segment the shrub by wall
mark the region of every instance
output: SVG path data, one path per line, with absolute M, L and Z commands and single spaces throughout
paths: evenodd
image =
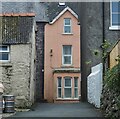
M 120 117 L 120 63 L 114 67 L 110 70 L 107 71 L 104 78 L 104 83 L 102 95 L 101 100 L 101 109 L 103 110 L 105 117 L 109 117 L 111 119 L 119 119 Z

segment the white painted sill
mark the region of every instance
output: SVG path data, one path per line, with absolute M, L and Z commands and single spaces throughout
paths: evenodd
M 73 35 L 73 33 L 62 33 L 62 35 Z
M 56 98 L 56 100 L 79 100 L 79 98 Z
M 74 67 L 71 63 L 71 65 L 66 65 L 62 64 L 61 67 L 61 68 L 65 68 L 69 67 L 73 68 Z
M 120 30 L 120 26 L 111 26 L 110 25 L 109 30 Z

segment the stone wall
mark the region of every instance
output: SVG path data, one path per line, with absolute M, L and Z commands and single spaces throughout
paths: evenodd
M 36 91 L 37 93 L 35 95 L 36 101 L 38 101 L 38 102 L 43 99 L 44 91 L 44 29 L 45 23 L 43 22 L 37 22 L 36 37 L 36 60 L 35 62 L 36 66 L 35 64 L 36 68 L 36 73 L 35 71 L 36 75 L 35 73 L 36 81 Z
M 30 90 L 31 68 L 31 44 L 23 44 L 25 45 L 19 44 L 21 45 L 11 45 L 10 48 L 10 62 L 8 62 L 0 64 L 1 73 L 0 74 L 0 80 L 2 81 L 5 88 L 4 93 L 4 95 L 9 94 L 10 96 L 10 94 L 15 96 L 15 106 L 18 107 L 26 107 L 31 106 L 30 95 Z

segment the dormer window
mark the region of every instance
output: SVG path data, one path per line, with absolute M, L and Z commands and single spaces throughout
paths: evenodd
M 65 18 L 64 21 L 64 33 L 66 34 L 69 33 L 67 34 L 71 33 L 71 19 L 69 18 Z

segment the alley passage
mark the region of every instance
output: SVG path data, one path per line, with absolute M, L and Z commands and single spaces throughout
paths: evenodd
M 81 103 L 67 104 L 63 104 L 47 103 L 37 103 L 33 106 L 31 110 L 27 112 L 18 112 L 12 117 L 102 117 L 102 115 L 99 109 L 94 108 L 93 106 L 88 103 L 79 102 Z

